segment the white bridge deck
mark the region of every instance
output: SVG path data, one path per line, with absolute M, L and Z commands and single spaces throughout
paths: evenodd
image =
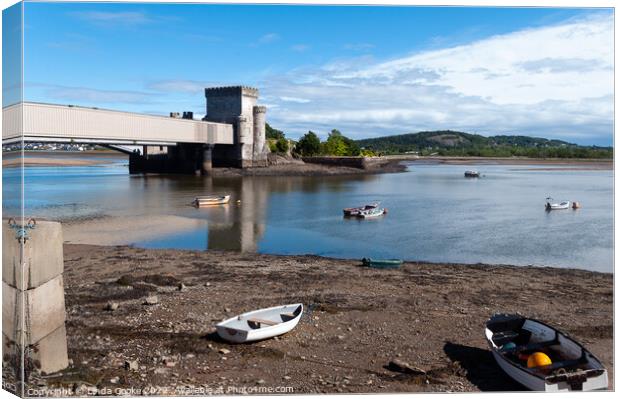
M 77 106 L 24 102 L 3 108 L 2 139 L 4 144 L 21 141 L 90 143 L 126 145 L 175 145 L 179 143 L 233 144 L 233 126 L 229 124 L 191 120 Z

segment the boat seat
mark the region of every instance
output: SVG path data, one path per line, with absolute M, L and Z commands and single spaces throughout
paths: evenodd
M 552 340 L 522 345 L 517 346 L 511 349 L 503 350 L 499 350 L 503 354 L 510 354 L 522 352 L 527 352 L 540 350 L 550 346 L 559 344 L 559 340 L 556 334 L 556 337 Z
M 254 318 L 251 318 L 247 319 L 248 323 L 259 324 L 263 324 L 269 326 L 280 324 L 276 321 L 263 319 Z

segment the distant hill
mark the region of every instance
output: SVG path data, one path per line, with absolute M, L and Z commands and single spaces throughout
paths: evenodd
M 446 130 L 447 131 L 428 131 L 366 139 L 355 141 L 360 147 L 384 154 L 399 154 L 411 152 L 416 152 L 425 155 L 435 154 L 440 155 L 469 156 L 497 156 L 501 157 L 514 156 L 543 157 L 572 158 L 613 158 L 613 147 L 582 146 L 560 140 L 523 136 L 513 136 L 501 135 L 488 137 L 462 132 Z

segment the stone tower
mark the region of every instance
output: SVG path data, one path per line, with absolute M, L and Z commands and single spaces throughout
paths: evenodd
M 230 86 L 224 87 L 205 88 L 205 94 L 207 103 L 205 120 L 209 121 L 232 124 L 234 131 L 234 145 L 226 147 L 216 148 L 213 154 L 215 163 L 218 157 L 222 159 L 234 160 L 236 166 L 244 168 L 249 167 L 266 166 L 268 149 L 265 145 L 265 119 L 266 107 L 256 105 L 259 93 L 258 89 L 245 86 Z

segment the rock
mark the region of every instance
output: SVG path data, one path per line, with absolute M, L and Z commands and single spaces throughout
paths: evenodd
M 165 368 L 156 368 L 154 371 L 155 374 L 165 374 L 169 371 Z
M 255 382 L 259 385 L 265 384 L 265 380 L 263 379 L 259 379 L 259 380 Z
M 120 380 L 120 378 L 118 377 L 112 377 L 114 378 L 110 379 L 110 383 L 117 384 Z
M 289 380 L 292 378 L 290 376 L 286 375 L 282 378 L 284 378 L 284 380 Z
M 105 307 L 105 310 L 109 311 L 113 311 L 118 309 L 119 308 L 119 304 L 115 302 L 108 302 Z
M 125 362 L 124 366 L 126 370 L 133 371 L 137 371 L 139 367 L 138 361 L 137 360 L 133 360 L 129 361 L 130 360 L 126 361 Z
M 230 313 L 231 311 L 231 309 L 230 308 L 226 308 L 223 310 L 227 313 Z
M 340 340 L 344 340 L 345 338 L 345 336 L 343 335 L 339 335 L 336 337 Z
M 230 353 L 231 351 L 229 349 L 223 348 L 221 348 L 217 351 L 221 354 L 224 354 L 225 355 Z
M 144 304 L 147 305 L 154 305 L 159 303 L 159 300 L 157 296 L 155 295 L 151 296 L 149 296 L 145 298 Z
M 190 359 L 195 357 L 195 354 L 191 353 L 187 353 L 185 356 L 186 359 Z
M 422 374 L 426 374 L 426 371 L 416 367 L 412 366 L 405 362 L 398 359 L 394 359 L 389 362 L 388 368 L 390 370 L 407 374 L 412 374 L 417 375 Z
M 182 283 L 179 283 L 177 287 L 178 291 L 185 291 L 187 287 L 181 282 Z

